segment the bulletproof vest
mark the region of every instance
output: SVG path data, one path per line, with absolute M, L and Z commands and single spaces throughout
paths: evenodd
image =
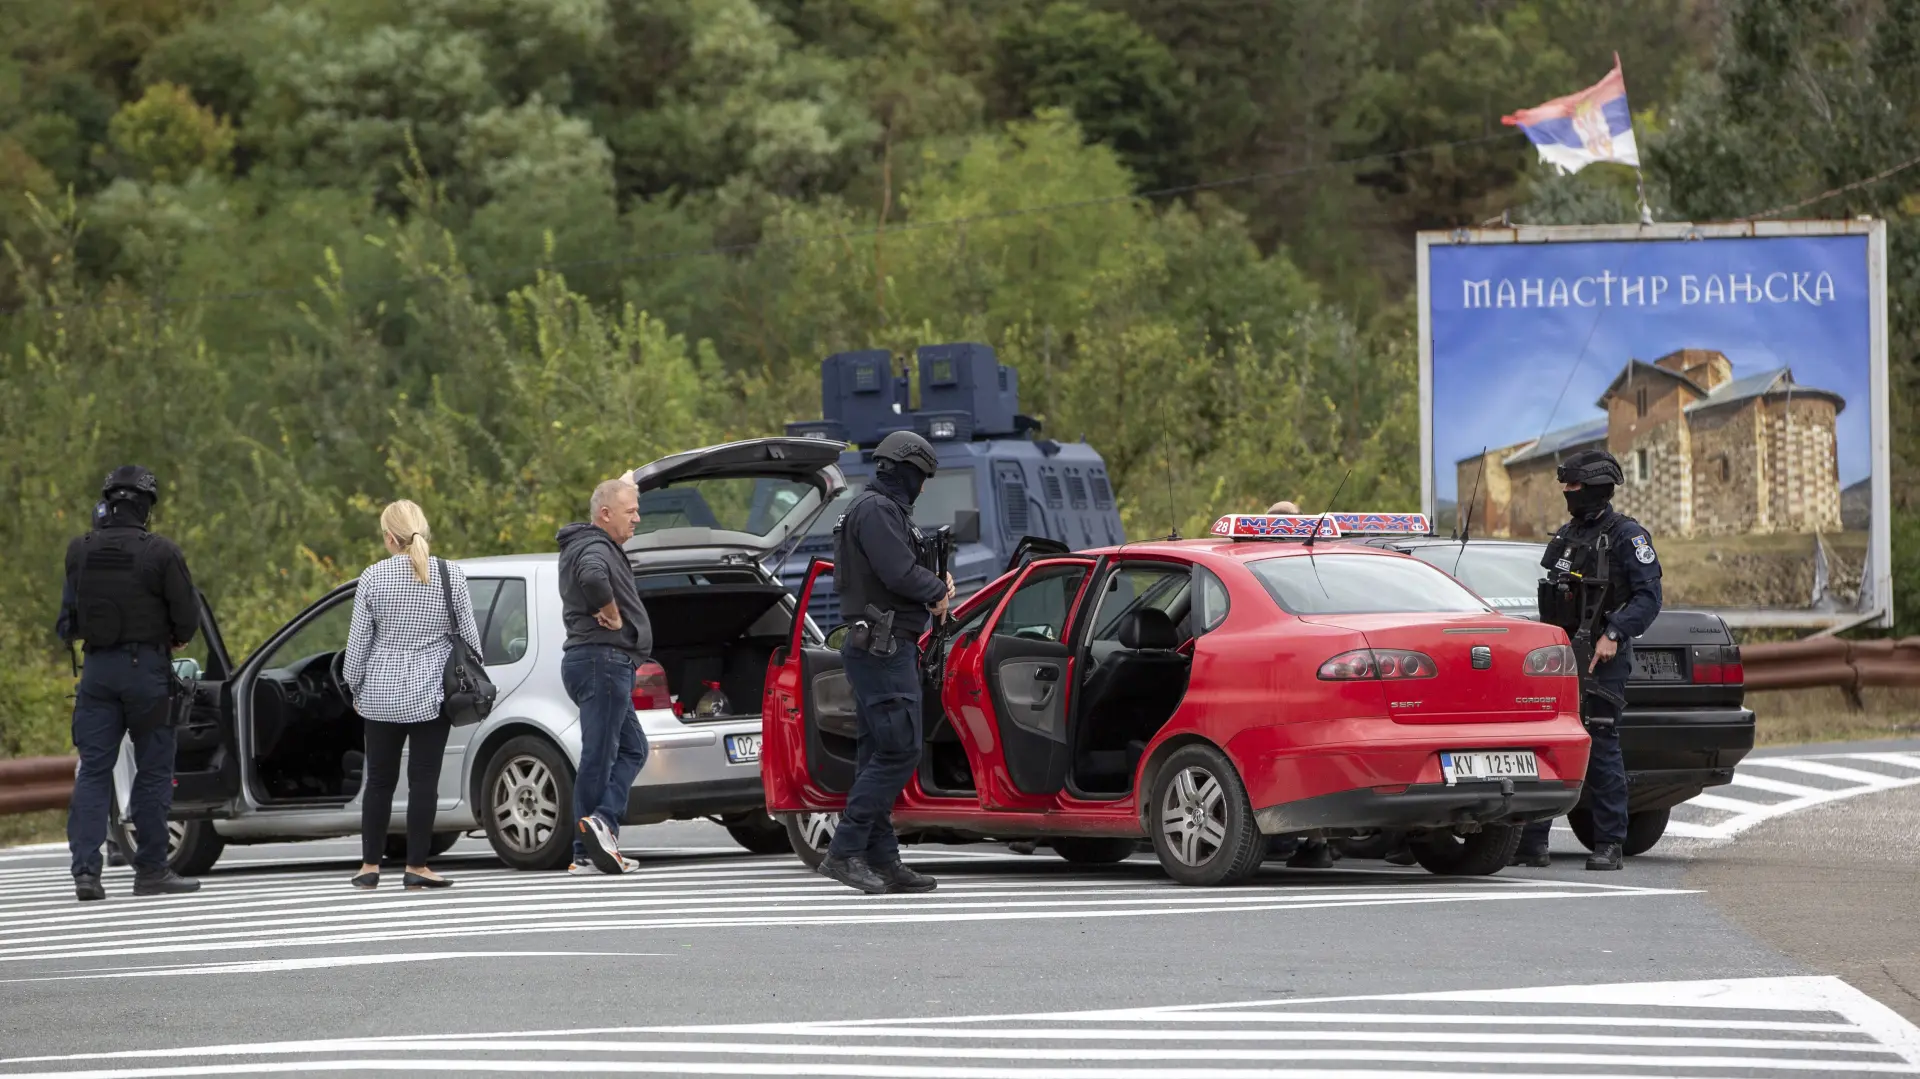
M 158 574 L 142 569 L 159 554 L 150 533 L 137 528 L 117 527 L 89 532 L 83 539 L 73 581 L 80 636 L 91 649 L 126 644 L 150 644 L 166 647 L 170 633 L 167 605 L 158 587 Z
M 1547 572 L 1538 589 L 1541 621 L 1559 626 L 1573 633 L 1591 620 L 1596 610 L 1603 615 L 1621 606 L 1621 582 L 1614 570 L 1609 543 L 1610 529 L 1617 515 L 1611 508 L 1590 522 L 1575 520 L 1562 527 L 1550 541 L 1540 564 Z
M 835 587 L 841 598 L 841 617 L 849 622 L 864 619 L 867 605 L 897 612 L 894 628 L 897 635 L 916 637 L 929 621 L 926 606 L 896 594 L 886 586 L 872 569 L 865 553 L 852 541 L 850 523 L 867 514 L 896 512 L 892 507 L 882 504 L 893 501 L 884 493 L 868 488 L 855 498 L 834 529 L 835 552 L 834 567 Z M 909 542 L 914 544 L 914 558 L 923 565 L 929 565 L 929 554 L 909 524 Z

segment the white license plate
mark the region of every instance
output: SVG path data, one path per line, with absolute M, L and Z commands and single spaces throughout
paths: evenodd
M 746 763 L 759 761 L 761 755 L 762 735 L 757 733 L 726 735 L 725 746 L 728 759 L 730 763 Z
M 1494 780 L 1505 778 L 1518 778 L 1533 779 L 1538 777 L 1537 761 L 1533 751 L 1498 751 L 1444 752 L 1440 754 L 1441 769 L 1446 783 L 1450 785 L 1465 781 Z

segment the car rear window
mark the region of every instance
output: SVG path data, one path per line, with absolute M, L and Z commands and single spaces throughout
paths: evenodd
M 1449 573 L 1497 606 L 1531 606 L 1537 602 L 1537 585 L 1546 573 L 1539 563 L 1544 549 L 1536 546 L 1466 544 L 1464 551 L 1461 545 L 1426 545 L 1410 551 L 1414 556 Z
M 1250 563 L 1250 570 L 1283 609 L 1296 615 L 1382 613 L 1474 613 L 1489 609 L 1469 591 L 1434 567 L 1410 558 L 1332 553 L 1326 555 L 1273 557 Z

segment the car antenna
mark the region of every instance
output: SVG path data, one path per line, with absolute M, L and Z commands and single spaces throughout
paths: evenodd
M 1351 473 L 1350 467 L 1343 476 L 1326 508 L 1316 521 L 1314 526 L 1306 540 L 1305 547 L 1310 551 L 1318 535 L 1321 525 L 1330 514 Z
M 1457 577 L 1458 566 L 1464 555 L 1464 550 L 1470 535 L 1471 518 L 1477 499 L 1477 493 L 1486 462 L 1486 447 L 1483 446 L 1475 481 L 1470 498 L 1463 511 L 1458 514 L 1458 539 L 1460 544 L 1452 574 Z
M 1160 398 L 1160 410 L 1162 421 L 1162 430 L 1161 435 L 1169 495 L 1168 507 L 1170 526 L 1166 541 L 1171 542 L 1181 540 L 1177 526 L 1174 471 L 1171 454 L 1170 429 L 1166 422 L 1166 395 L 1162 394 Z

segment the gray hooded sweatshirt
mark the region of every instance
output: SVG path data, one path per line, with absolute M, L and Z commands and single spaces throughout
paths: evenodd
M 592 523 L 571 523 L 557 532 L 559 585 L 567 636 L 563 649 L 594 645 L 611 646 L 628 652 L 637 663 L 650 657 L 653 644 L 650 622 L 640 598 L 631 566 L 622 550 L 607 532 Z M 623 624 L 619 630 L 607 630 L 597 622 L 594 615 L 610 601 L 617 602 Z

